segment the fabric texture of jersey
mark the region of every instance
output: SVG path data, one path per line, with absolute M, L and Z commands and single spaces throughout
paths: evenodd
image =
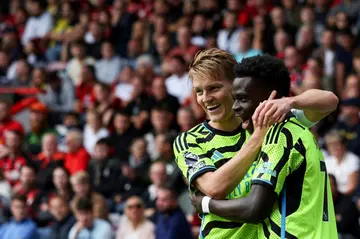
M 258 234 L 259 238 L 274 239 L 281 238 L 281 230 L 285 229 L 285 238 L 292 239 L 333 239 L 337 238 L 336 222 L 330 186 L 323 155 L 315 139 L 309 130 L 299 123 L 295 117 L 290 117 L 283 122 L 276 124 L 270 128 L 263 143 L 258 162 L 253 177 L 252 184 L 260 184 L 272 188 L 278 196 L 278 200 L 274 205 L 271 215 L 258 226 Z M 286 218 L 281 216 L 286 212 Z
M 210 171 L 214 171 L 219 168 L 234 156 L 241 148 L 250 136 L 248 132 L 242 129 L 241 125 L 234 132 L 225 132 L 212 128 L 206 121 L 196 126 L 190 130 L 179 135 L 176 139 L 174 143 L 175 160 L 184 175 L 187 179 L 189 184 L 189 188 L 192 192 L 196 190 L 192 184 L 196 178 L 205 173 Z M 216 239 L 220 238 L 235 239 L 257 239 L 257 226 L 253 224 L 249 224 L 233 222 L 210 213 L 202 215 L 202 223 L 200 231 L 200 238 L 212 238 Z M 227 197 L 227 199 L 233 199 L 246 196 L 250 192 L 252 175 L 257 163 L 254 163 L 244 178 L 232 192 Z

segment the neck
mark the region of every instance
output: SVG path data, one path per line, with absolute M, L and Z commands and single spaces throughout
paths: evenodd
M 143 221 L 143 219 L 141 219 L 137 221 L 131 221 L 131 223 L 134 229 L 138 228 L 142 223 Z
M 214 122 L 210 121 L 209 124 L 213 127 L 219 130 L 225 131 L 227 132 L 231 132 L 237 129 L 242 122 L 243 121 L 239 118 L 235 117 L 235 114 L 228 119 L 229 120 L 218 122 Z

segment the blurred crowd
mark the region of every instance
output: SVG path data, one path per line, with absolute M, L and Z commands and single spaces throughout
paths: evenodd
M 199 232 L 200 220 L 189 202 L 186 183 L 173 158 L 172 142 L 176 136 L 206 119 L 204 112 L 197 103 L 187 72 L 187 66 L 199 50 L 217 47 L 231 52 L 239 63 L 243 58 L 261 54 L 271 54 L 283 60 L 291 75 L 292 94 L 296 95 L 312 88 L 323 89 L 335 92 L 341 100 L 340 108 L 312 129 L 324 153 L 332 187 L 339 233 L 345 237 L 360 238 L 359 220 L 360 198 L 359 171 L 360 141 L 360 1 L 356 0 L 77 0 L 11 0 L 1 2 L 0 9 L 0 239 L 23 238 L 29 239 L 44 238 L 64 239 L 103 238 L 129 239 L 150 238 L 163 239 L 196 238 Z

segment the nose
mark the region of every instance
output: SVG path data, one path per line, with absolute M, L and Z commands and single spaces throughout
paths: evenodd
M 240 111 L 241 109 L 240 103 L 239 105 L 236 101 L 235 101 L 232 106 L 233 111 L 236 112 Z
M 207 92 L 205 91 L 204 90 L 202 100 L 205 104 L 209 103 L 213 100 L 213 96 L 210 96 L 212 95 Z

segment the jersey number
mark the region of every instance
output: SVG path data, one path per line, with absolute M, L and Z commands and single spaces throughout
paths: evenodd
M 325 179 L 324 188 L 324 196 L 323 213 L 323 221 L 328 221 L 328 201 L 327 184 L 327 180 L 328 178 L 327 173 L 326 166 L 324 161 L 320 161 L 320 166 L 321 172 L 324 172 Z

